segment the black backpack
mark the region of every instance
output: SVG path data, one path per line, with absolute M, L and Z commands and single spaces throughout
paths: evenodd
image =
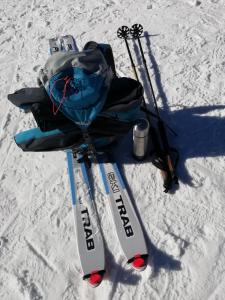
M 53 114 L 52 102 L 44 86 L 32 88 L 25 88 L 8 95 L 8 99 L 15 105 L 27 111 L 31 111 L 36 121 L 38 127 L 16 134 L 15 139 L 18 146 L 24 151 L 48 151 L 63 150 L 71 148 L 80 149 L 85 149 L 88 143 L 92 143 L 96 150 L 100 150 L 108 146 L 118 138 L 128 133 L 134 124 L 139 111 L 143 95 L 143 89 L 141 85 L 138 81 L 128 78 L 119 78 L 116 74 L 112 50 L 110 45 L 102 44 L 98 44 L 94 42 L 88 42 L 82 51 L 90 51 L 97 48 L 103 54 L 104 58 L 112 73 L 112 78 L 102 110 L 98 114 L 88 127 L 86 132 L 84 133 L 81 127 L 66 116 L 60 109 L 57 114 Z

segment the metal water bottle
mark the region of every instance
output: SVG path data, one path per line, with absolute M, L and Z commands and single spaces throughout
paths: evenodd
M 134 157 L 138 160 L 143 160 L 145 157 L 147 153 L 148 143 L 149 127 L 149 123 L 147 119 L 142 118 L 137 120 L 136 124 L 133 129 L 133 153 Z

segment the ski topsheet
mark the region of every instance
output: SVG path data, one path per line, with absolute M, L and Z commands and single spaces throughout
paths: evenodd
M 127 191 L 123 180 L 117 165 L 116 163 L 104 162 L 99 162 L 100 171 L 102 176 L 106 193 L 108 195 L 111 211 L 117 234 L 122 249 L 127 259 L 128 263 L 132 263 L 133 267 L 137 269 L 141 270 L 145 268 L 148 254 L 147 248 L 145 240 L 141 226 L 134 209 Z
M 78 163 L 73 156 L 72 150 L 67 151 L 67 158 L 71 192 L 73 208 L 75 220 L 76 235 L 78 251 L 82 270 L 84 275 L 84 279 L 89 279 L 90 283 L 93 285 L 100 282 L 105 271 L 105 262 L 104 245 L 100 227 L 90 184 L 88 171 L 85 162 Z M 94 277 L 97 282 L 93 282 L 93 277 Z

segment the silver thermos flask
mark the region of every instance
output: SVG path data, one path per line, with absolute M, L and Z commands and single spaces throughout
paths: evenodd
M 148 144 L 149 128 L 149 123 L 147 119 L 141 118 L 142 119 L 138 119 L 133 129 L 133 153 L 134 157 L 138 160 L 143 160 L 145 157 L 147 153 Z

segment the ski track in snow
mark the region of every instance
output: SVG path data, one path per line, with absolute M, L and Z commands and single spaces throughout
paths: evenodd
M 0 99 L 0 300 L 80 299 L 136 299 L 223 300 L 225 293 L 225 225 L 224 221 L 225 207 L 224 163 L 225 145 L 224 135 L 225 121 L 225 32 L 225 0 L 141 1 L 98 0 L 92 1 L 71 0 L 29 1 L 2 0 L 0 23 L 0 78 L 1 82 Z M 7 101 L 7 94 L 25 86 L 36 86 L 36 78 L 48 55 L 48 39 L 58 34 L 74 34 L 80 49 L 89 39 L 112 44 L 119 76 L 133 76 L 129 60 L 124 43 L 116 37 L 116 31 L 120 25 L 130 25 L 141 22 L 150 36 L 142 39 L 143 46 L 158 103 L 163 117 L 178 134 L 177 138 L 170 136 L 171 144 L 176 145 L 180 152 L 179 172 L 180 186 L 170 194 L 163 194 L 160 173 L 148 162 L 138 164 L 130 157 L 131 135 L 121 141 L 118 153 L 135 205 L 144 227 L 150 255 L 148 267 L 143 273 L 136 273 L 127 266 L 116 238 L 102 184 L 96 169 L 96 203 L 105 240 L 107 269 L 105 280 L 99 288 L 93 289 L 82 281 L 76 247 L 73 215 L 64 153 L 23 153 L 14 143 L 13 137 L 17 132 L 36 126 L 31 115 L 23 113 Z M 148 92 L 148 85 L 135 43 L 129 42 L 146 91 L 146 97 L 151 108 L 151 96 Z

